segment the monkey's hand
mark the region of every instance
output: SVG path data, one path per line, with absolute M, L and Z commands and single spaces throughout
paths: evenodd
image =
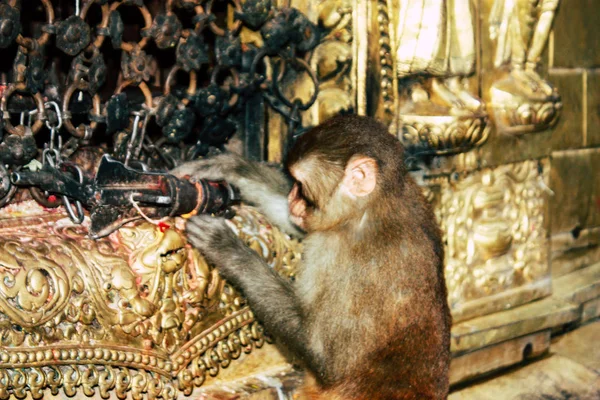
M 216 218 L 205 215 L 198 215 L 188 219 L 186 229 L 189 242 L 201 252 L 207 260 L 217 268 L 220 275 L 241 292 L 248 301 L 257 318 L 262 322 L 270 333 L 287 341 L 290 346 L 294 346 L 299 354 L 307 354 L 305 332 L 302 328 L 301 317 L 301 308 L 291 286 L 274 271 L 258 254 L 243 243 L 233 232 L 222 218 Z
M 253 253 L 234 233 L 228 226 L 223 218 L 218 218 L 207 215 L 198 215 L 191 218 L 187 221 L 186 228 L 188 240 L 209 262 L 217 267 L 222 276 L 226 279 L 230 278 L 227 267 L 233 264 L 239 264 L 236 262 Z
M 195 179 L 224 180 L 238 188 L 243 200 L 258 207 L 263 214 L 274 224 L 285 232 L 295 236 L 301 236 L 300 230 L 290 221 L 287 195 L 291 187 L 289 182 L 283 173 L 258 162 L 249 161 L 233 153 L 224 153 L 209 158 L 185 163 L 170 172 L 174 175 L 180 177 L 188 176 Z

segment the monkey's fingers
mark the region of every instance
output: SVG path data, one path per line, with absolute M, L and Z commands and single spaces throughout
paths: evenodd
M 186 224 L 186 232 L 189 242 L 196 248 L 201 251 L 207 247 L 210 243 L 211 238 L 210 233 L 206 228 L 204 230 L 205 222 L 209 222 L 210 216 L 204 215 L 198 215 L 189 219 Z
M 180 177 L 190 176 L 196 179 L 221 180 L 225 180 L 231 183 L 232 179 L 236 176 L 234 172 L 245 162 L 241 157 L 231 153 L 224 153 L 213 157 L 189 162 L 182 165 L 172 170 L 171 174 Z
M 171 174 L 179 178 L 190 177 L 197 179 L 220 180 L 225 180 L 225 173 L 223 170 L 222 166 L 216 165 L 209 159 L 205 160 L 199 160 L 186 163 L 170 171 Z
M 237 251 L 241 242 L 239 239 L 227 225 L 223 218 L 217 218 L 206 215 L 197 215 L 188 220 L 186 226 L 186 232 L 190 243 L 196 248 L 210 261 L 217 264 L 231 257 L 232 252 Z

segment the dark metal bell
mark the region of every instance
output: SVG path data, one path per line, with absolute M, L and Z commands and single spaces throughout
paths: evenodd
M 113 48 L 117 49 L 121 47 L 122 42 L 122 38 L 124 30 L 124 25 L 123 21 L 119 12 L 116 10 L 110 13 L 108 26 L 109 30 L 109 34 Z
M 221 111 L 227 96 L 220 87 L 216 85 L 208 85 L 210 86 L 200 89 L 193 98 L 194 102 L 194 108 L 197 114 L 201 116 L 205 116 L 217 113 Z
M 56 46 L 61 50 L 67 54 L 73 56 L 79 53 L 89 45 L 91 38 L 90 27 L 78 16 L 73 15 L 58 23 L 56 35 Z
M 228 118 L 224 118 L 215 116 L 210 116 L 204 120 L 203 126 L 198 137 L 199 140 L 209 145 L 219 146 L 227 142 L 228 139 L 236 132 L 238 128 L 235 122 L 234 122 Z
M 188 72 L 191 70 L 198 70 L 204 64 L 208 63 L 209 61 L 208 45 L 204 41 L 203 37 L 199 35 L 193 35 L 178 44 L 176 52 L 177 62 L 184 70 Z
M 158 14 L 155 18 L 152 26 L 149 31 L 159 49 L 167 49 L 176 46 L 180 38 L 182 30 L 182 25 L 181 23 L 175 14 Z
M 0 48 L 6 48 L 15 40 L 21 31 L 20 14 L 19 10 L 7 4 L 0 4 Z
M 31 161 L 37 154 L 37 146 L 33 135 L 17 136 L 19 135 L 8 135 L 0 145 L 0 164 L 5 165 L 25 165 Z
M 218 65 L 228 68 L 240 66 L 242 61 L 242 50 L 241 41 L 239 36 L 234 36 L 229 32 L 224 36 L 218 36 L 215 40 L 215 51 Z
M 38 92 L 43 91 L 45 84 L 46 72 L 44 69 L 44 58 L 40 52 L 29 52 L 27 59 L 26 78 L 27 87 L 34 93 Z
M 121 63 L 121 68 L 124 78 L 128 80 L 132 80 L 136 82 L 147 81 L 150 79 L 152 68 L 152 57 L 138 47 L 136 47 L 130 52 L 123 52 Z
M 129 123 L 129 115 L 130 111 L 128 99 L 125 93 L 120 93 L 112 96 L 108 101 L 106 105 L 106 116 L 107 132 L 110 133 L 126 128 Z
M 163 136 L 171 143 L 177 143 L 189 137 L 196 120 L 196 118 L 193 111 L 188 108 L 184 108 L 182 109 L 178 109 L 174 111 L 169 121 L 163 128 Z
M 90 93 L 95 94 L 104 83 L 106 79 L 107 73 L 107 68 L 103 57 L 100 53 L 93 56 L 88 72 L 89 88 Z
M 253 30 L 259 29 L 267 20 L 270 17 L 272 8 L 272 0 L 248 0 L 242 3 L 242 12 L 235 12 L 234 16 L 238 19 L 242 21 Z

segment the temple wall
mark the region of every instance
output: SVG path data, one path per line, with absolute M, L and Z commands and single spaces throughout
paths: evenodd
M 600 167 L 600 75 L 600 57 L 595 49 L 600 48 L 600 36 L 597 21 L 599 11 L 594 8 L 594 2 L 577 0 L 561 7 L 556 19 L 548 57 L 548 75 L 562 93 L 564 101 L 563 117 L 553 132 L 551 152 L 552 160 L 551 187 L 556 194 L 549 200 L 549 233 L 551 241 L 551 264 L 553 276 L 559 277 L 598 261 L 600 257 L 600 176 L 598 172 Z

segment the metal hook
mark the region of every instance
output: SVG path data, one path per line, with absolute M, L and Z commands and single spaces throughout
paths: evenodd
M 60 161 L 61 158 L 60 153 L 57 149 L 53 148 L 45 148 L 42 153 L 42 165 L 48 163 L 51 167 L 55 168 Z
M 20 117 L 20 125 L 24 126 L 24 117 L 26 113 L 28 116 L 28 127 L 31 127 L 32 123 L 32 115 L 33 115 L 37 114 L 38 110 L 37 109 L 33 109 L 33 110 L 21 112 Z
M 63 195 L 62 197 L 63 203 L 71 221 L 76 224 L 81 224 L 83 221 L 85 216 L 84 214 L 83 207 L 80 201 L 76 199 L 75 204 L 76 210 L 73 209 L 73 205 L 68 197 Z M 79 167 L 75 165 L 72 166 L 77 172 L 80 184 L 83 184 L 83 173 Z
M 137 136 L 138 127 L 141 114 L 140 113 L 136 113 L 134 119 L 133 127 L 131 136 L 127 145 L 127 150 L 125 160 L 123 165 L 128 166 L 132 154 L 133 144 Z
M 48 118 L 45 123 L 48 129 L 60 129 L 62 126 L 63 121 L 62 120 L 62 114 L 59 106 L 56 102 L 52 101 L 51 101 L 44 103 L 46 109 L 54 108 L 55 112 L 57 116 L 57 125 L 53 127 L 49 122 Z

